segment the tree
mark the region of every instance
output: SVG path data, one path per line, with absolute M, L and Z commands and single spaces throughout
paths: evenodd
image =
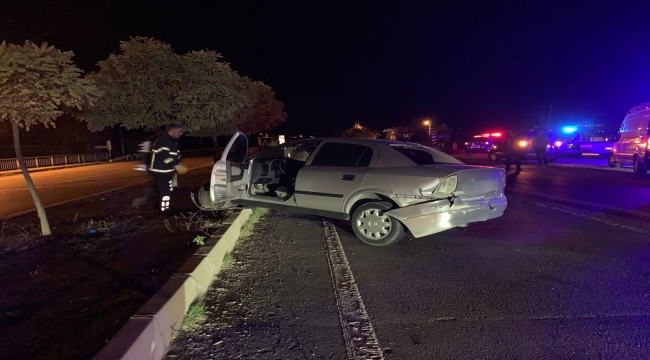
M 200 136 L 215 136 L 220 130 L 221 125 L 233 120 L 236 112 L 246 107 L 251 107 L 254 101 L 254 91 L 250 80 L 243 78 L 230 68 L 229 64 L 221 61 L 222 56 L 214 51 L 193 51 L 184 55 L 177 55 L 168 44 L 151 38 L 137 37 L 120 43 L 121 54 L 110 55 L 108 59 L 98 63 L 100 71 L 89 75 L 105 94 L 100 102 L 84 116 L 91 130 L 97 130 L 118 124 L 128 129 L 137 128 L 156 130 L 167 123 L 176 122 L 184 125 L 189 135 Z
M 14 148 L 20 167 L 37 210 L 40 222 L 42 235 L 47 235 L 51 233 L 45 210 L 41 202 L 30 175 L 25 164 L 20 145 L 20 128 L 29 131 L 30 127 L 39 124 L 54 126 L 54 120 L 69 108 L 81 109 L 85 107 L 94 105 L 101 94 L 92 80 L 81 78 L 82 72 L 72 61 L 73 53 L 61 51 L 44 43 L 39 46 L 28 41 L 23 46 L 7 44 L 3 41 L 0 45 L 0 121 L 7 121 L 11 124 Z
M 239 130 L 247 134 L 252 134 L 261 132 L 270 129 L 283 123 L 288 116 L 284 110 L 284 104 L 275 97 L 275 93 L 271 87 L 259 81 L 252 83 L 255 99 L 253 104 L 245 107 L 237 111 L 232 120 L 222 125 L 215 135 L 229 135 Z
M 356 123 L 352 128 L 344 130 L 341 137 L 360 138 L 364 138 L 375 139 L 379 136 L 379 132 L 366 127 L 361 126 L 360 124 Z

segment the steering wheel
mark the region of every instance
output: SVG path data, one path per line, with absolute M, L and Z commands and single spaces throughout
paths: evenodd
M 278 163 L 278 167 L 280 171 L 283 175 L 287 175 L 289 164 L 286 158 L 281 158 Z

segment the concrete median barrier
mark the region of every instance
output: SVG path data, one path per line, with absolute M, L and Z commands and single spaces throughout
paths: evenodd
M 252 210 L 245 209 L 228 217 L 220 228 L 207 239 L 202 247 L 183 265 L 178 270 L 157 293 L 138 310 L 95 357 L 96 360 L 158 360 L 163 358 L 169 347 L 174 335 L 180 328 L 186 313 L 192 303 L 201 298 L 220 270 L 225 255 L 233 250 L 242 228 L 250 217 Z

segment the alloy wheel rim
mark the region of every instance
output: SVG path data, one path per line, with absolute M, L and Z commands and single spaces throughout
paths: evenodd
M 369 209 L 362 212 L 356 220 L 357 229 L 367 238 L 373 240 L 380 240 L 388 236 L 392 229 L 392 222 L 389 216 L 382 211 L 377 209 Z

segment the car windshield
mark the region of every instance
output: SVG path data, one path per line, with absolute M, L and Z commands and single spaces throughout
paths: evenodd
M 420 166 L 438 164 L 462 164 L 464 163 L 453 157 L 435 149 L 423 146 L 401 146 L 392 146 L 393 148 L 401 153 L 415 163 Z

